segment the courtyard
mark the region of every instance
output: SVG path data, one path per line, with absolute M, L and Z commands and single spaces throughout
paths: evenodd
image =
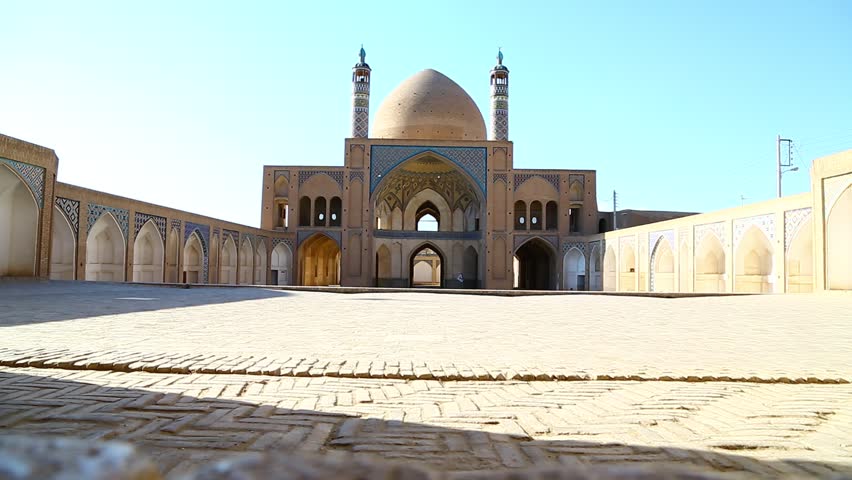
M 852 470 L 852 331 L 847 326 L 852 299 L 849 295 L 734 296 L 672 299 L 597 295 L 494 296 L 370 291 L 352 294 L 254 288 L 189 288 L 70 282 L 5 282 L 0 291 L 0 425 L 6 433 L 43 433 L 130 441 L 153 459 L 172 478 L 226 454 L 256 451 L 310 453 L 340 458 L 359 457 L 399 460 L 444 471 L 500 470 L 549 465 L 676 465 L 733 476 L 828 475 Z

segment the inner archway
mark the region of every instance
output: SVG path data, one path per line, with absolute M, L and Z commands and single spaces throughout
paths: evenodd
M 35 276 L 36 244 L 39 214 L 39 208 L 27 185 L 5 164 L 0 164 L 0 276 Z
M 292 261 L 292 253 L 285 243 L 280 243 L 272 250 L 271 267 L 273 272 L 272 279 L 273 283 L 277 285 L 290 285 L 290 276 Z
M 412 252 L 409 263 L 409 286 L 413 288 L 421 287 L 440 288 L 444 285 L 443 279 L 442 268 L 444 264 L 444 257 L 441 252 L 437 248 L 430 244 L 424 244 Z
M 222 246 L 220 257 L 220 261 L 219 284 L 236 284 L 238 275 L 237 266 L 238 254 L 234 239 L 231 235 L 223 235 L 224 240 Z
M 139 231 L 134 242 L 133 265 L 133 282 L 154 282 L 159 283 L 163 281 L 164 252 L 164 244 L 159 232 L 154 222 L 149 220 L 143 226 Z
M 552 247 L 545 241 L 539 238 L 533 238 L 525 243 L 516 251 L 517 263 L 517 288 L 524 290 L 551 290 L 554 286 L 554 255 Z
M 86 262 L 85 279 L 92 281 L 124 281 L 124 267 L 125 241 L 121 229 L 111 213 L 103 213 L 94 224 L 88 234 L 86 245 Z
M 299 248 L 299 267 L 302 286 L 319 286 L 338 285 L 340 272 L 340 249 L 337 243 L 327 235 L 319 233 L 314 235 L 301 244 Z
M 75 280 L 75 261 L 76 243 L 73 229 L 65 216 L 58 207 L 54 207 L 52 220 L 51 239 L 51 251 L 50 278 L 54 280 Z
M 708 233 L 701 241 L 696 251 L 695 258 L 695 269 L 694 292 L 724 292 L 726 288 L 725 275 L 725 262 L 726 256 L 721 243 L 717 237 L 712 233 Z
M 765 234 L 759 228 L 752 226 L 745 232 L 736 250 L 734 269 L 735 273 L 734 288 L 735 292 L 754 293 L 771 293 L 773 289 L 772 279 L 773 269 L 773 248 Z
M 184 247 L 183 254 L 183 283 L 202 283 L 203 279 L 204 256 L 202 243 L 197 233 L 193 232 L 188 238 Z
M 564 255 L 563 262 L 563 289 L 575 291 L 578 290 L 586 290 L 585 259 L 585 255 L 577 248 L 573 247 Z
M 831 208 L 827 221 L 826 236 L 826 256 L 825 254 L 827 289 L 833 290 L 852 290 L 852 220 L 852 186 L 849 186 L 842 194 L 837 201 Z

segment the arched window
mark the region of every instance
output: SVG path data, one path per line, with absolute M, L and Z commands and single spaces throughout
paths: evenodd
M 525 202 L 519 200 L 515 202 L 514 207 L 514 215 L 515 221 L 514 220 L 515 230 L 527 230 L 526 206 Z
M 417 210 L 415 217 L 416 230 L 420 231 L 438 231 L 439 229 L 441 219 L 438 208 L 431 202 L 427 201 L 422 204 Z
M 558 209 L 556 201 L 549 201 L 546 205 L 546 230 L 556 230 L 558 227 Z
M 342 203 L 340 197 L 332 197 L 330 204 L 330 208 L 329 219 L 331 227 L 336 227 L 341 226 L 342 223 L 341 219 L 342 213 Z
M 533 201 L 530 205 L 530 212 L 529 217 L 530 224 L 529 226 L 530 230 L 542 230 L 542 206 L 541 202 L 537 201 Z
M 327 226 L 326 209 L 326 199 L 323 197 L 317 197 L 314 202 L 314 226 Z
M 300 198 L 299 207 L 299 226 L 311 226 L 311 202 L 310 197 L 304 196 Z

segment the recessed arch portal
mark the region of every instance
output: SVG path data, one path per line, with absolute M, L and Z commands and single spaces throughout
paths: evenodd
M 139 231 L 134 241 L 133 264 L 133 282 L 150 282 L 159 283 L 163 281 L 164 254 L 165 247 L 163 240 L 160 235 L 158 228 L 152 220 L 148 220 Z
M 743 235 L 740 241 L 735 254 L 734 270 L 735 274 L 734 281 L 734 291 L 748 293 L 771 293 L 773 289 L 773 247 L 762 230 L 755 226 L 750 226 Z
M 655 292 L 673 292 L 675 287 L 674 268 L 675 261 L 672 248 L 667 239 L 662 235 L 656 242 L 653 249 L 650 261 L 650 291 Z
M 538 237 L 534 237 L 520 246 L 514 254 L 517 260 L 516 283 L 518 289 L 527 290 L 554 290 L 556 269 L 554 265 L 556 256 L 552 246 L 544 240 Z
M 238 275 L 238 253 L 234 239 L 232 235 L 227 234 L 222 236 L 224 237 L 220 254 L 219 284 L 236 284 Z
M 444 286 L 443 273 L 443 268 L 445 264 L 445 257 L 440 249 L 430 243 L 425 243 L 412 250 L 409 262 L 409 287 L 413 288 L 418 287 L 423 287 L 440 288 Z
M 852 186 L 848 186 L 831 208 L 826 225 L 826 253 L 825 257 L 826 269 L 826 288 L 832 290 L 852 290 L 852 220 Z
M 36 245 L 39 215 L 39 207 L 27 184 L 10 168 L 4 164 L 0 164 L 0 276 L 34 276 L 36 271 Z
M 563 258 L 563 290 L 586 290 L 586 268 L 585 255 L 577 247 L 571 247 L 566 253 Z
M 183 251 L 183 283 L 203 283 L 204 279 L 203 273 L 204 271 L 204 248 L 200 237 L 197 231 L 193 231 L 187 239 Z
M 726 256 L 722 245 L 719 239 L 713 233 L 709 233 L 704 236 L 696 250 L 695 257 L 695 265 L 694 292 L 724 292 L 726 288 L 725 273 L 725 268 Z
M 301 285 L 308 286 L 326 286 L 339 284 L 340 272 L 340 249 L 336 241 L 324 234 L 318 233 L 305 240 L 299 247 L 299 266 Z
M 111 213 L 107 212 L 101 215 L 89 231 L 86 244 L 86 264 L 85 279 L 92 281 L 124 281 L 125 241 L 121 228 Z
M 76 242 L 73 229 L 66 217 L 58 207 L 54 206 L 52 219 L 51 238 L 51 251 L 50 278 L 54 280 L 75 280 L 75 274 Z
M 274 283 L 277 285 L 290 285 L 291 281 L 292 257 L 292 253 L 290 249 L 286 244 L 282 242 L 275 246 L 272 252 L 271 259 L 271 268 L 273 272 L 272 278 Z

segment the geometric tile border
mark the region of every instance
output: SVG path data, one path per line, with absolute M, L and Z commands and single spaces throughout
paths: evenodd
M 129 215 L 128 210 L 124 209 L 100 205 L 94 204 L 89 204 L 88 209 L 87 233 L 89 232 L 100 217 L 105 213 L 110 213 L 116 220 L 124 235 L 124 240 L 127 241 L 129 232 Z
M 29 187 L 35 198 L 38 204 L 39 208 L 43 208 L 44 204 L 45 172 L 44 168 L 13 160 L 0 157 L 0 163 L 4 163 L 16 171 Z

